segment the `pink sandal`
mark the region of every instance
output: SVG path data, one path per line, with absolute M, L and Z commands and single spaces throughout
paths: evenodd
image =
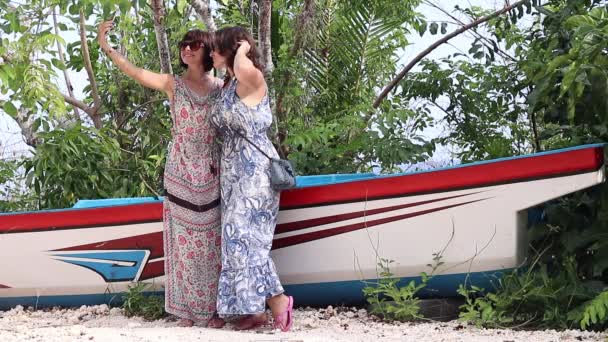
M 288 332 L 293 324 L 292 316 L 293 312 L 293 297 L 288 295 L 288 300 L 289 300 L 287 308 L 283 312 L 278 315 L 273 317 L 274 318 L 274 322 L 273 329 L 279 329 L 284 332 Z

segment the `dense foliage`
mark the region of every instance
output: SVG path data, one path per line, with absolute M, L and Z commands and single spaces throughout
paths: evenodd
M 425 100 L 425 105 L 439 107 L 445 114 L 444 118 L 450 128 L 443 141 L 466 147 L 458 154 L 463 161 L 494 158 L 530 152 L 606 141 L 607 113 L 606 42 L 607 7 L 603 1 L 554 0 L 531 10 L 533 25 L 523 28 L 517 25 L 524 9 L 514 11 L 489 23 L 488 28 L 492 35 L 491 39 L 478 39 L 470 49 L 472 59 L 449 58 L 437 61 L 425 61 L 421 72 L 411 74 L 402 84 L 403 93 Z M 506 276 L 498 282 L 495 293 L 485 294 L 485 290 L 463 285 L 459 292 L 468 300 L 462 308 L 461 318 L 485 326 L 522 326 L 604 328 L 607 321 L 606 285 L 608 281 L 608 251 L 605 237 L 608 226 L 607 185 L 600 186 L 559 199 L 542 207 L 544 219 L 530 229 L 531 260 L 524 268 Z M 477 13 L 466 9 L 473 17 Z

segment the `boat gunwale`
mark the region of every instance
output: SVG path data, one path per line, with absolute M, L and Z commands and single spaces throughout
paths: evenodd
M 303 192 L 317 191 L 323 189 L 330 191 L 334 189 L 347 187 L 357 183 L 363 183 L 373 185 L 400 178 L 407 178 L 436 173 L 442 173 L 487 165 L 532 159 L 590 149 L 595 149 L 597 154 L 602 151 L 606 143 L 583 145 L 569 148 L 511 157 L 502 158 L 459 165 L 429 170 L 382 175 L 369 178 L 358 178 L 325 184 L 320 184 L 300 187 L 282 192 L 281 210 L 286 210 L 309 207 L 347 203 L 359 201 L 362 199 L 347 199 L 340 201 L 333 200 L 329 201 L 320 201 L 303 205 L 295 205 L 283 204 L 285 198 L 289 199 L 299 195 Z M 440 188 L 427 191 L 409 192 L 401 192 L 393 195 L 369 197 L 364 200 L 373 200 L 412 196 L 442 192 L 453 191 L 520 182 L 542 179 L 546 179 L 596 171 L 603 167 L 603 153 L 601 153 L 601 160 L 596 160 L 592 168 L 581 168 L 575 171 L 550 174 L 545 176 L 529 177 L 524 176 L 502 181 L 480 183 L 472 186 Z M 162 205 L 163 198 L 158 198 L 142 202 L 114 204 L 81 208 L 68 208 L 18 212 L 0 213 L 0 234 L 8 233 L 15 229 L 14 227 L 3 227 L 1 217 L 20 217 L 44 214 L 63 214 L 68 213 L 81 214 L 93 211 L 106 211 L 110 212 L 114 209 L 125 208 L 134 209 L 140 206 L 146 207 Z M 155 222 L 162 219 L 162 213 L 157 217 L 147 215 L 148 219 L 128 221 L 129 224 L 136 223 Z M 332 175 L 316 175 L 307 177 L 323 177 Z M 37 231 L 45 228 L 26 230 L 29 231 Z M 153 197 L 145 197 L 148 199 Z

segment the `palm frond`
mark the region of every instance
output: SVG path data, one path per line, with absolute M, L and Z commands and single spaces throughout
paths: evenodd
M 360 96 L 365 84 L 374 77 L 375 68 L 370 67 L 381 63 L 392 56 L 387 56 L 385 39 L 393 34 L 405 24 L 406 19 L 379 11 L 372 5 L 359 2 L 355 4 L 347 2 L 338 8 L 329 8 L 325 10 L 317 41 L 317 45 L 306 50 L 305 57 L 309 73 L 307 81 L 317 92 L 322 93 L 332 91 L 337 98 L 346 97 L 351 98 Z

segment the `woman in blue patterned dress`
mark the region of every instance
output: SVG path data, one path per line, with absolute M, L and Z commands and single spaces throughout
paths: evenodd
M 292 321 L 293 298 L 285 295 L 270 254 L 279 206 L 279 193 L 270 187 L 269 159 L 241 136 L 245 136 L 268 155 L 277 157 L 278 153 L 265 133 L 272 123 L 268 92 L 252 36 L 242 27 L 229 27 L 216 32 L 213 52 L 214 68 L 227 68 L 227 77 L 221 99 L 216 104 L 212 116 L 212 123 L 217 126 L 223 140 L 220 171 L 222 210 L 222 267 L 218 288 L 217 312 L 221 315 L 246 315 L 238 322 L 237 329 L 249 329 L 266 324 L 266 303 L 270 307 L 274 321 L 274 327 L 286 331 L 290 329 Z

